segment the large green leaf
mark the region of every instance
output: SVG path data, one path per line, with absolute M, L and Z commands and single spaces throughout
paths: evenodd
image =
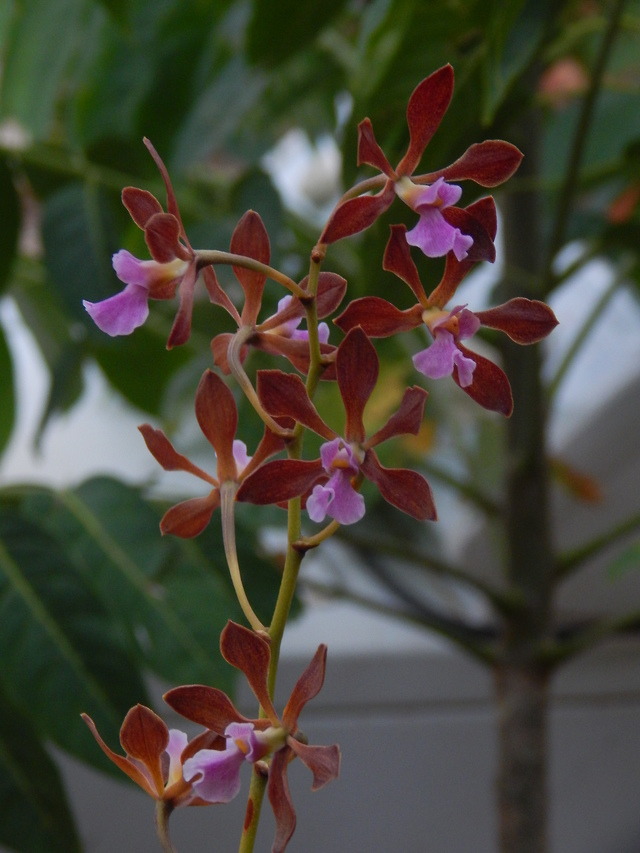
M 0 94 L 0 117 L 17 119 L 36 139 L 44 138 L 51 129 L 66 70 L 81 42 L 83 17 L 88 5 L 86 0 L 57 0 L 43 3 L 39 0 L 26 0 L 15 5 L 7 41 Z
M 17 501 L 4 492 L 0 505 L 0 646 L 2 653 L 0 684 L 10 699 L 32 723 L 39 733 L 75 755 L 93 760 L 95 751 L 79 719 L 80 712 L 90 713 L 107 737 L 115 739 L 124 714 L 135 703 L 145 699 L 145 689 L 137 669 L 107 611 L 98 601 L 70 559 L 67 550 L 35 521 L 26 517 Z
M 346 0 L 312 0 L 302 3 L 297 0 L 281 0 L 275 3 L 270 0 L 253 0 L 251 17 L 247 31 L 247 39 L 246 48 L 249 59 L 267 67 L 271 67 L 287 61 L 291 56 L 309 45 L 318 35 L 346 5 Z
M 0 823 L 0 844 L 22 853 L 40 853 L 45 850 L 55 853 L 74 853 L 81 848 L 66 799 L 62 780 L 56 766 L 40 742 L 39 734 L 19 708 L 0 690 L 0 812 L 2 816 Z
M 26 509 L 33 516 L 41 519 L 82 573 L 86 582 L 109 613 L 111 622 L 126 640 L 131 653 L 144 666 L 171 682 L 206 681 L 229 686 L 229 675 L 218 654 L 219 634 L 228 618 L 238 613 L 226 581 L 221 579 L 222 563 L 219 549 L 211 555 L 217 573 L 195 546 L 172 538 L 162 539 L 158 528 L 159 514 L 141 495 L 140 490 L 107 478 L 95 478 L 74 489 L 57 494 L 46 490 L 32 492 L 26 502 Z

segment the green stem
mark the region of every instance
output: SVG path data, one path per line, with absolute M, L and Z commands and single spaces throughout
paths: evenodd
M 175 849 L 171 841 L 169 833 L 169 826 L 168 821 L 173 809 L 172 803 L 162 800 L 158 800 L 156 804 L 155 821 L 157 834 L 164 853 L 176 853 Z
M 594 556 L 627 534 L 640 527 L 640 515 L 635 515 L 582 546 L 561 556 L 557 562 L 555 573 L 555 580 L 560 581 L 566 578 L 579 568 L 588 559 Z
M 294 295 L 301 298 L 307 298 L 309 293 L 287 275 L 269 265 L 247 256 L 216 250 L 195 250 L 200 267 L 217 264 L 234 265 L 261 273 L 270 279 L 281 284 Z
M 234 511 L 235 505 L 235 494 L 237 490 L 237 483 L 230 481 L 225 481 L 220 485 L 222 528 L 225 555 L 235 593 L 239 604 L 252 629 L 258 633 L 264 634 L 266 629 L 251 607 L 243 585 L 237 554 L 236 544 Z

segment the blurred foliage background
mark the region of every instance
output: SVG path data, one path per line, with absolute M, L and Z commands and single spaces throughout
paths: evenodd
M 150 320 L 130 337 L 111 340 L 94 328 L 80 300 L 98 301 L 119 289 L 110 256 L 122 246 L 146 258 L 142 235 L 119 202 L 123 185 L 143 186 L 163 198 L 162 185 L 141 138 L 149 136 L 169 168 L 193 246 L 226 249 L 237 219 L 250 207 L 259 211 L 270 233 L 274 265 L 301 279 L 325 209 L 335 200 L 332 182 L 309 183 L 306 213 L 285 206 L 264 158 L 290 129 L 305 130 L 312 145 L 330 136 L 344 155 L 339 184 L 346 188 L 360 174 L 355 166 L 356 123 L 368 114 L 390 162 L 396 162 L 407 144 L 404 105 L 416 82 L 447 61 L 456 68 L 455 100 L 422 163 L 424 172 L 451 162 L 472 142 L 497 136 L 530 148 L 534 140 L 522 138 L 523 118 L 535 113 L 537 136 L 530 169 L 499 193 L 534 191 L 547 253 L 580 235 L 584 260 L 597 254 L 626 267 L 625 288 L 639 294 L 640 2 L 629 0 L 624 7 L 571 187 L 566 177 L 577 152 L 572 148 L 609 16 L 618 4 L 595 0 L 310 0 L 6 0 L 0 6 L 0 286 L 3 298 L 13 300 L 46 362 L 51 379 L 37 440 L 56 416 L 72 409 L 82 397 L 88 364 L 96 364 L 123 398 L 171 434 L 189 413 L 197 378 L 210 362 L 208 340 L 229 327 L 227 317 L 204 301 L 197 305 L 190 343 L 174 352 L 164 350 L 174 307 L 153 302 Z M 110 771 L 79 722 L 79 711 L 89 712 L 111 745 L 127 708 L 146 699 L 145 678 L 150 672 L 165 682 L 206 681 L 230 688 L 230 674 L 217 660 L 218 634 L 226 619 L 237 615 L 215 524 L 194 542 L 161 540 L 156 529 L 163 506 L 138 487 L 104 477 L 62 490 L 5 483 L 0 495 L 0 842 L 16 850 L 74 850 L 80 847 L 47 743 Z M 388 291 L 392 278 L 380 269 L 389 221 L 405 215 L 396 208 L 362 236 L 331 248 L 326 267 L 348 278 L 351 297 Z M 458 488 L 467 494 L 496 481 L 502 424 L 479 412 L 475 432 L 459 446 Z M 277 584 L 277 566 L 256 551 L 257 525 L 277 516 L 241 514 L 244 570 L 251 596 L 268 615 Z M 20 388 L 15 388 L 13 358 L 0 325 L 0 450 L 11 438 Z M 447 397 L 435 390 L 429 407 L 430 431 L 419 451 L 433 444 L 432 433 L 454 435 L 456 414 L 447 415 Z M 380 342 L 383 377 L 403 379 L 407 343 Z M 556 214 L 567 191 L 572 202 L 558 235 Z M 394 517 L 387 523 L 403 537 L 413 534 Z M 253 439 L 249 419 L 242 419 L 245 439 Z M 268 310 L 282 294 L 267 290 Z M 422 463 L 433 475 L 435 460 L 421 455 Z

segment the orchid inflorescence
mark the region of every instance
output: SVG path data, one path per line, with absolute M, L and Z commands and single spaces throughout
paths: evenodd
M 229 622 L 221 637 L 221 655 L 245 675 L 262 709 L 254 720 L 241 715 L 222 691 L 202 685 L 177 686 L 164 697 L 173 709 L 204 729 L 190 742 L 182 731 L 170 730 L 154 712 L 140 705 L 130 711 L 120 731 L 124 757 L 107 747 L 90 719 L 86 720 L 105 754 L 160 804 L 166 817 L 175 806 L 227 802 L 240 791 L 240 770 L 247 762 L 255 768 L 243 838 L 254 832 L 259 798 L 266 788 L 277 822 L 273 851 L 284 851 L 296 825 L 286 774 L 288 763 L 297 756 L 312 770 L 314 790 L 338 776 L 339 747 L 309 746 L 298 730 L 298 717 L 304 705 L 318 693 L 324 679 L 326 648 L 321 646 L 296 685 L 281 716 L 272 703 L 279 648 L 302 556 L 337 530 L 364 517 L 363 479 L 372 482 L 384 500 L 418 520 L 436 520 L 435 506 L 428 481 L 415 470 L 383 467 L 374 448 L 391 438 L 420 431 L 428 391 L 417 385 L 406 388 L 396 411 L 373 435 L 366 432 L 363 413 L 378 381 L 379 362 L 372 340 L 424 328 L 432 342 L 412 358 L 417 372 L 432 380 L 448 376 L 483 408 L 509 416 L 514 406 L 508 379 L 500 367 L 464 344 L 483 326 L 503 332 L 519 345 L 537 342 L 549 334 L 558 321 L 543 302 L 518 297 L 497 307 L 475 312 L 454 300 L 457 287 L 478 262 L 495 260 L 496 208 L 491 195 L 459 208 L 462 180 L 493 188 L 513 175 L 523 155 L 512 144 L 494 139 L 473 145 L 449 167 L 415 175 L 424 151 L 445 114 L 453 93 L 454 73 L 448 64 L 420 82 L 406 108 L 410 145 L 395 169 L 380 148 L 368 118 L 359 125 L 358 163 L 371 165 L 381 173 L 358 183 L 339 200 L 311 253 L 309 276 L 298 282 L 271 266 L 270 240 L 260 215 L 250 210 L 238 221 L 228 251 L 194 249 L 188 239 L 168 172 L 149 140 L 144 140 L 160 171 L 166 188 L 167 211 L 149 191 L 127 187 L 122 200 L 144 235 L 152 260 L 140 260 L 122 249 L 113 258 L 114 269 L 126 287 L 101 303 L 83 303 L 98 327 L 111 336 L 130 334 L 149 316 L 148 300 L 180 300 L 166 347 L 171 348 L 189 340 L 195 289 L 201 279 L 211 303 L 229 313 L 237 331 L 215 335 L 210 345 L 215 369 L 206 369 L 195 395 L 196 418 L 217 459 L 215 474 L 209 473 L 178 452 L 164 433 L 148 424 L 139 427 L 149 450 L 164 469 L 186 471 L 207 484 L 209 493 L 177 503 L 162 517 L 161 532 L 187 538 L 201 534 L 219 508 L 226 556 L 239 602 L 251 629 Z M 350 301 L 333 322 L 345 335 L 334 344 L 326 320 L 336 313 L 349 288 L 341 276 L 320 269 L 331 244 L 369 228 L 398 198 L 419 216 L 414 228 L 393 224 L 381 264 L 411 289 L 417 304 L 403 309 L 375 295 Z M 258 619 L 244 591 L 235 545 L 234 514 L 236 502 L 288 507 L 289 542 L 279 602 L 269 627 Z M 236 437 L 238 418 L 235 396 L 223 376 L 231 376 L 264 424 L 263 436 L 253 453 Z M 320 381 L 336 382 L 344 413 L 344 428 L 338 432 L 319 412 L 313 400 Z M 430 258 L 446 258 L 440 280 L 428 294 L 411 252 L 414 247 Z M 251 378 L 244 365 L 253 348 L 287 360 L 296 372 L 264 368 Z M 244 296 L 239 308 L 218 281 L 215 267 L 229 264 Z M 276 313 L 261 320 L 263 294 L 268 280 L 284 288 Z M 303 459 L 301 438 L 306 429 L 322 438 L 318 458 Z M 323 528 L 304 536 L 301 512 Z

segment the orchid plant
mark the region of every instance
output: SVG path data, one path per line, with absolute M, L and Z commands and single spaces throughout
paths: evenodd
M 436 509 L 430 487 L 421 472 L 383 466 L 375 450 L 383 442 L 420 431 L 428 391 L 420 384 L 405 389 L 396 412 L 372 434 L 365 427 L 365 409 L 378 382 L 379 362 L 372 340 L 423 329 L 431 342 L 412 358 L 420 381 L 448 377 L 482 407 L 509 417 L 514 406 L 508 379 L 499 366 L 465 346 L 482 325 L 505 333 L 518 344 L 531 344 L 547 336 L 558 322 L 549 306 L 539 301 L 518 297 L 494 308 L 475 312 L 455 299 L 456 288 L 479 262 L 495 260 L 496 208 L 490 195 L 460 208 L 463 180 L 491 189 L 507 180 L 520 165 L 521 152 L 507 141 L 491 140 L 472 145 L 455 163 L 430 173 L 416 173 L 425 149 L 441 123 L 454 91 L 454 71 L 448 64 L 424 79 L 409 97 L 407 112 L 409 146 L 394 169 L 377 143 L 370 120 L 359 125 L 358 162 L 380 172 L 357 183 L 337 203 L 310 254 L 309 274 L 299 282 L 271 266 L 269 236 L 260 215 L 250 210 L 238 221 L 228 250 L 193 248 L 185 231 L 169 174 L 152 143 L 144 140 L 166 185 L 166 210 L 148 190 L 126 187 L 121 198 L 135 223 L 143 230 L 151 259 L 141 261 L 122 249 L 112 258 L 115 271 L 126 287 L 105 301 L 83 303 L 98 327 L 110 336 L 130 334 L 147 320 L 150 300 L 180 300 L 166 347 L 183 345 L 190 337 L 192 307 L 201 283 L 213 308 L 227 313 L 238 329 L 215 336 L 210 343 L 214 369 L 205 370 L 195 395 L 195 416 L 217 459 L 215 473 L 209 473 L 178 451 L 163 432 L 145 423 L 140 429 L 149 450 L 164 469 L 186 471 L 205 483 L 207 490 L 169 508 L 161 522 L 162 533 L 188 538 L 201 534 L 219 508 L 227 561 L 236 594 L 249 628 L 230 621 L 221 636 L 221 655 L 244 675 L 260 706 L 254 719 L 240 713 L 227 695 L 212 685 L 184 685 L 173 688 L 164 697 L 170 708 L 203 729 L 194 738 L 168 727 L 153 711 L 140 705 L 130 711 L 121 727 L 122 756 L 105 744 L 90 718 L 85 720 L 104 753 L 157 802 L 157 830 L 164 851 L 173 850 L 167 825 L 176 806 L 226 803 L 239 793 L 245 763 L 253 768 L 239 851 L 253 851 L 263 796 L 267 793 L 277 822 L 273 852 L 285 851 L 297 823 L 287 779 L 288 763 L 298 757 L 312 771 L 314 791 L 337 777 L 341 761 L 338 746 L 311 746 L 297 723 L 302 710 L 320 691 L 324 679 L 327 648 L 320 645 L 280 715 L 272 705 L 280 651 L 303 556 L 346 525 L 357 523 L 367 513 L 362 481 L 371 481 L 385 501 L 419 521 L 435 521 Z M 414 228 L 393 224 L 381 265 L 409 286 L 418 302 L 403 310 L 385 299 L 369 295 L 350 302 L 335 316 L 349 291 L 344 278 L 322 268 L 331 245 L 365 230 L 390 208 L 397 197 L 418 215 Z M 234 516 L 237 501 L 282 507 L 287 513 L 287 549 L 278 598 L 269 624 L 262 623 L 245 591 L 236 548 Z M 253 455 L 236 436 L 239 417 L 233 388 L 245 395 L 265 429 Z M 316 395 L 321 382 L 336 383 L 343 413 L 320 413 Z M 441 277 L 428 296 L 419 270 L 420 256 L 445 259 Z M 216 267 L 230 265 L 244 297 L 240 307 L 218 281 Z M 281 290 L 277 312 L 262 319 L 262 298 L 267 284 Z M 275 367 L 251 373 L 246 366 L 255 348 L 278 360 Z M 308 431 L 322 439 L 317 458 L 307 458 L 303 439 Z M 334 317 L 334 331 L 325 321 Z

